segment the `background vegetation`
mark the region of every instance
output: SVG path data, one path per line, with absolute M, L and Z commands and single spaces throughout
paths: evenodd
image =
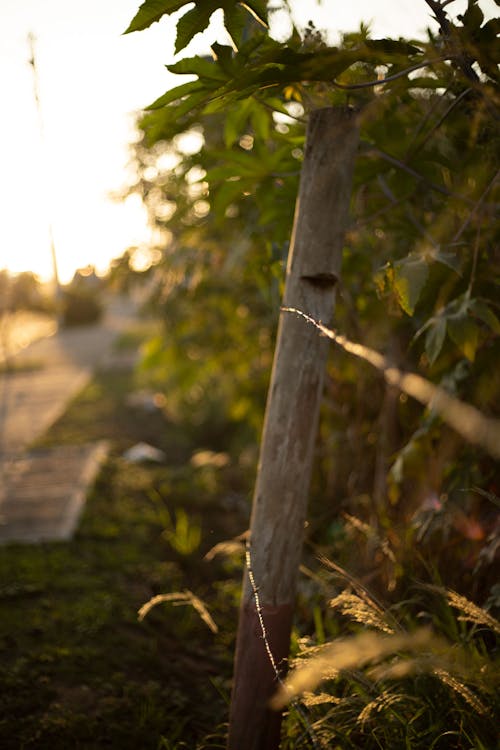
M 131 189 L 142 196 L 153 223 L 165 236 L 153 304 L 164 316 L 164 332 L 149 343 L 144 365 L 167 396 L 171 418 L 190 423 L 217 446 L 256 455 L 301 165 L 308 111 L 321 106 L 357 106 L 361 113 L 361 144 L 355 171 L 351 224 L 346 239 L 342 278 L 335 315 L 335 328 L 347 337 L 381 351 L 403 370 L 417 372 L 493 417 L 498 405 L 498 224 L 495 220 L 498 203 L 498 18 L 486 22 L 478 2 L 470 0 L 464 14 L 453 19 L 451 3 L 426 0 L 441 29 L 426 40 L 371 40 L 368 28 L 344 36 L 338 48 L 330 47 L 319 29 L 294 29 L 286 42 L 276 42 L 265 29 L 269 18 L 265 3 L 200 2 L 178 21 L 176 51 L 181 51 L 217 8 L 222 8 L 232 46 L 212 45 L 213 58 L 182 59 L 168 69 L 190 79 L 159 98 L 139 121 L 142 137 L 133 148 L 138 180 Z M 378 374 L 338 349 L 331 356 L 319 437 L 307 541 L 310 552 L 323 554 L 343 568 L 352 594 L 353 576 L 404 620 L 428 619 L 456 643 L 472 637 L 470 631 L 452 634 L 444 625 L 448 617 L 422 584 L 439 585 L 445 601 L 450 589 L 494 613 L 499 604 L 495 565 L 498 561 L 498 479 L 494 458 L 464 442 L 430 410 L 425 410 L 384 382 Z M 334 684 L 335 720 L 349 716 L 344 729 L 328 727 L 341 747 L 451 746 L 489 746 L 477 723 L 465 730 L 463 713 L 449 707 L 453 740 L 426 702 L 414 683 L 403 700 L 424 723 L 415 733 L 391 738 L 392 706 L 401 687 L 377 685 L 380 703 L 367 713 L 385 716 L 384 738 L 375 735 L 374 723 L 358 720 L 369 696 L 352 710 L 345 704 L 362 690 L 358 681 Z M 315 638 L 344 632 L 324 601 L 313 606 L 307 596 L 303 611 L 306 623 L 314 610 Z M 138 31 L 186 4 L 144 2 L 127 31 Z M 430 687 L 432 707 L 438 709 L 443 682 Z M 451 676 L 445 689 L 453 693 Z M 298 747 L 296 733 L 289 746 Z

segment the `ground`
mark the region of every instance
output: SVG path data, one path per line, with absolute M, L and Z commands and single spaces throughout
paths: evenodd
M 226 463 L 200 451 L 204 449 L 182 425 L 167 422 L 160 408 L 150 413 L 141 406 L 131 406 L 128 396 L 138 388 L 132 369 L 99 370 L 91 382 L 38 443 L 39 447 L 109 439 L 111 452 L 89 497 L 78 529 L 72 541 L 34 545 L 11 544 L 0 547 L 0 744 L 4 750 L 106 748 L 134 749 L 224 747 L 242 556 L 204 561 L 204 554 L 217 543 L 244 531 L 251 478 L 231 460 Z M 169 602 L 155 607 L 141 623 L 137 610 L 154 595 L 189 590 L 202 599 L 220 630 L 213 634 L 190 605 Z M 131 464 L 122 459 L 124 450 L 142 440 L 163 450 L 168 458 L 163 464 Z

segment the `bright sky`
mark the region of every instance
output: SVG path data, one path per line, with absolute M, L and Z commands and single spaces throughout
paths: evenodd
M 127 247 L 147 243 L 151 236 L 140 202 L 132 198 L 121 204 L 112 201 L 109 193 L 118 191 L 127 181 L 128 143 L 134 138 L 133 113 L 179 82 L 163 65 L 173 61 L 174 23 L 166 17 L 146 31 L 122 36 L 142 0 L 87 0 L 83 3 L 54 0 L 0 0 L 0 96 L 3 112 L 0 122 L 0 267 L 15 271 L 32 270 L 46 278 L 51 274 L 49 228 L 52 224 L 61 280 L 68 281 L 76 268 L 92 263 L 104 271 L 111 258 L 121 255 Z M 296 20 L 305 25 L 311 16 L 318 27 L 348 31 L 358 28 L 360 20 L 372 21 L 373 36 L 421 36 L 430 19 L 424 0 L 322 0 L 295 0 Z M 44 132 L 42 141 L 34 97 L 33 74 L 29 61 L 28 33 L 34 34 Z M 213 40 L 225 41 L 216 25 L 191 45 L 190 54 L 207 50 Z M 496 10 L 494 0 L 480 0 L 483 10 L 494 16 Z M 459 13 L 466 2 L 458 1 L 452 7 Z

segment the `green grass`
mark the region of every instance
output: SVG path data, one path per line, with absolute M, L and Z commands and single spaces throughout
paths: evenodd
M 238 473 L 231 466 L 217 469 L 218 482 L 207 481 L 207 471 L 193 467 L 188 460 L 196 448 L 177 426 L 168 423 L 159 412 L 151 415 L 126 406 L 126 396 L 136 385 L 130 372 L 100 372 L 38 445 L 50 446 L 105 438 L 111 441 L 111 454 L 91 492 L 78 530 L 72 542 L 35 545 L 9 545 L 0 547 L 0 742 L 2 750 L 106 748 L 134 749 L 224 747 L 224 729 L 217 728 L 227 720 L 227 704 L 236 618 L 236 595 L 241 571 L 220 561 L 205 563 L 202 556 L 214 544 L 244 530 L 244 519 L 228 512 L 221 500 L 225 494 L 245 491 L 238 483 Z M 214 636 L 191 607 L 161 604 L 140 623 L 136 611 L 154 595 L 190 589 L 204 601 L 221 630 Z M 123 450 L 141 439 L 164 450 L 169 458 L 165 465 L 131 465 L 120 458 Z M 176 520 L 200 530 L 199 545 L 175 544 Z

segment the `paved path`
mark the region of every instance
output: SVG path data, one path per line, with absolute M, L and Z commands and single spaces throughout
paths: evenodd
M 53 423 L 64 410 L 69 400 L 79 392 L 89 380 L 94 369 L 99 365 L 112 364 L 118 355 L 112 353 L 112 345 L 118 334 L 134 321 L 134 307 L 126 300 L 117 299 L 111 303 L 101 324 L 63 329 L 51 336 L 38 340 L 15 355 L 11 360 L 17 368 L 25 362 L 27 370 L 0 374 L 0 461 L 4 456 L 15 455 L 25 449 Z
M 19 455 L 8 462 L 4 467 L 0 506 L 0 543 L 13 542 L 35 543 L 46 541 L 64 541 L 70 539 L 73 534 L 84 506 L 89 487 L 94 481 L 98 471 L 108 452 L 108 445 L 104 440 L 93 444 L 52 448 Z
M 63 413 L 68 403 L 87 383 L 96 367 L 116 364 L 117 356 L 112 350 L 112 345 L 118 334 L 135 321 L 133 305 L 126 300 L 115 299 L 111 303 L 101 324 L 60 330 L 47 338 L 40 339 L 13 356 L 12 361 L 16 367 L 12 372 L 0 374 L 0 542 L 17 540 L 26 541 L 67 538 L 73 531 L 85 494 L 84 489 L 94 477 L 103 456 L 103 444 L 30 453 L 29 446 L 38 437 Z M 24 371 L 18 367 L 33 364 L 34 369 Z

